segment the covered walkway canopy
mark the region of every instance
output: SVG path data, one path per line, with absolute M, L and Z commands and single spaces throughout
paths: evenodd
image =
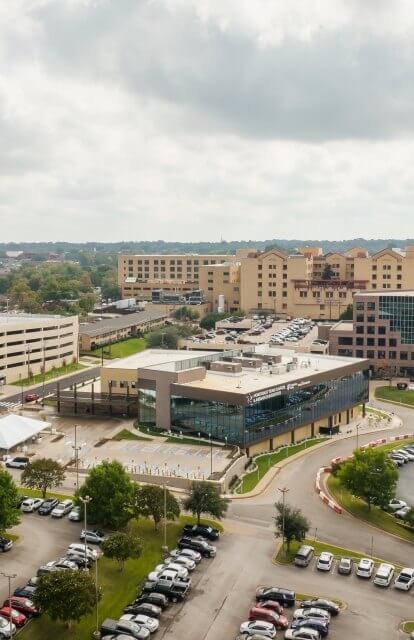
M 47 422 L 36 420 L 11 413 L 1 418 L 0 419 L 0 449 L 8 450 L 28 440 L 45 429 L 50 428 L 51 424 Z

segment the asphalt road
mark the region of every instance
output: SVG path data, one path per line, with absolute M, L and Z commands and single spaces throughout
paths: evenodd
M 0 555 L 0 571 L 18 574 L 12 582 L 12 591 L 18 586 L 24 586 L 30 578 L 35 575 L 38 568 L 44 564 L 62 556 L 71 542 L 79 542 L 79 534 L 82 527 L 80 523 L 71 522 L 67 518 L 59 519 L 53 519 L 49 516 L 40 516 L 36 513 L 30 514 L 22 514 L 21 523 L 11 531 L 18 534 L 19 538 L 10 551 Z M 8 595 L 8 587 L 7 580 L 0 575 L 0 605 Z
M 100 375 L 100 367 L 94 367 L 83 370 L 59 380 L 54 380 L 46 383 L 44 388 L 45 392 L 45 396 L 56 393 L 58 381 L 61 385 L 61 389 L 67 388 L 75 383 L 80 383 L 91 379 Z M 24 388 L 23 393 L 24 397 L 28 393 L 36 393 L 41 396 L 43 393 L 43 385 L 40 384 L 35 386 L 31 386 L 30 389 Z M 13 395 L 4 396 L 4 400 L 8 402 L 15 402 L 19 403 L 21 400 L 21 390 Z
M 287 499 L 289 503 L 300 508 L 310 521 L 312 535 L 317 531 L 318 538 L 335 545 L 344 546 L 366 553 L 370 552 L 373 537 L 374 555 L 402 564 L 412 564 L 412 544 L 395 538 L 391 541 L 390 536 L 364 524 L 346 513 L 339 515 L 328 508 L 317 495 L 314 489 L 316 472 L 321 467 L 326 466 L 333 457 L 350 455 L 356 444 L 354 437 L 348 439 L 336 440 L 322 448 L 310 451 L 306 456 L 295 460 L 281 470 L 265 491 L 260 496 L 232 501 L 227 516 L 240 522 L 253 523 L 264 528 L 270 527 L 275 513 L 274 503 L 282 498 L 277 488 L 288 487 Z M 414 412 L 406 410 L 398 413 L 404 422 L 403 427 L 392 431 L 392 434 L 414 432 Z M 367 443 L 376 436 L 368 434 L 359 435 L 359 444 Z
M 274 550 L 274 538 L 271 531 L 248 525 L 227 522 L 225 534 L 217 545 L 218 552 L 215 560 L 203 560 L 200 566 L 201 574 L 199 580 L 194 579 L 194 585 L 187 600 L 176 609 L 176 613 L 160 631 L 158 636 L 170 640 L 189 638 L 196 640 L 228 640 L 236 637 L 241 623 L 247 619 L 249 608 L 253 605 L 256 586 L 282 586 L 303 593 L 341 599 L 347 606 L 346 610 L 332 620 L 329 637 L 333 640 L 347 640 L 351 638 L 363 638 L 367 640 L 382 640 L 402 637 L 397 630 L 402 619 L 412 616 L 413 594 L 399 593 L 392 589 L 381 589 L 374 586 L 371 581 L 363 581 L 353 576 L 340 576 L 334 571 L 328 574 L 318 572 L 313 565 L 305 569 L 299 569 L 292 566 L 273 565 L 271 560 Z M 293 609 L 286 609 L 287 616 L 292 619 Z

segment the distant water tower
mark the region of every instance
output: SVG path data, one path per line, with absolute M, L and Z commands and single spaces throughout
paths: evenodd
M 221 293 L 218 297 L 218 307 L 217 309 L 218 313 L 224 313 L 225 309 L 225 296 L 222 294 Z

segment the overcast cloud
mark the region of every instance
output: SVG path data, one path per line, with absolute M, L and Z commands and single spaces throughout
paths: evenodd
M 0 2 L 0 240 L 194 240 L 286 238 L 412 237 L 414 213 L 414 11 L 411 0 L 177 0 L 15 0 Z

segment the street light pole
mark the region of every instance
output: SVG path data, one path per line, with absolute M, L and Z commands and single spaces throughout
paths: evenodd
M 74 445 L 72 445 L 75 454 L 75 458 L 76 480 L 76 490 L 80 489 L 79 488 L 79 457 L 78 455 L 81 448 L 80 446 L 77 446 L 77 426 L 79 426 L 75 424 L 74 428 L 75 430 L 75 434 Z
M 167 484 L 165 481 L 163 484 L 163 545 L 162 550 L 165 554 L 168 550 L 167 541 Z
M 43 340 L 42 345 L 43 356 L 42 373 L 42 401 L 44 401 L 45 393 L 45 343 Z
M 213 470 L 213 453 L 212 438 L 212 434 L 210 429 L 210 475 L 212 478 Z
M 360 423 L 357 423 L 356 426 L 356 449 L 360 448 L 359 447 L 359 429 Z
M 278 491 L 282 493 L 282 549 L 285 554 L 285 546 L 284 548 L 285 540 L 285 499 L 286 493 L 290 490 L 286 487 L 281 487 L 283 488 L 278 488 Z
M 85 533 L 84 540 L 85 562 L 85 570 L 87 567 L 87 538 L 86 534 L 87 528 L 87 505 L 91 502 L 92 498 L 88 495 L 84 496 L 86 497 L 80 497 L 80 499 L 84 506 L 84 529 Z
M 8 585 L 9 607 L 9 615 L 10 635 L 10 639 L 12 636 L 12 613 L 11 592 L 11 581 L 12 579 L 17 577 L 17 574 L 8 573 L 4 572 L 0 572 L 0 574 L 7 578 L 8 580 Z

